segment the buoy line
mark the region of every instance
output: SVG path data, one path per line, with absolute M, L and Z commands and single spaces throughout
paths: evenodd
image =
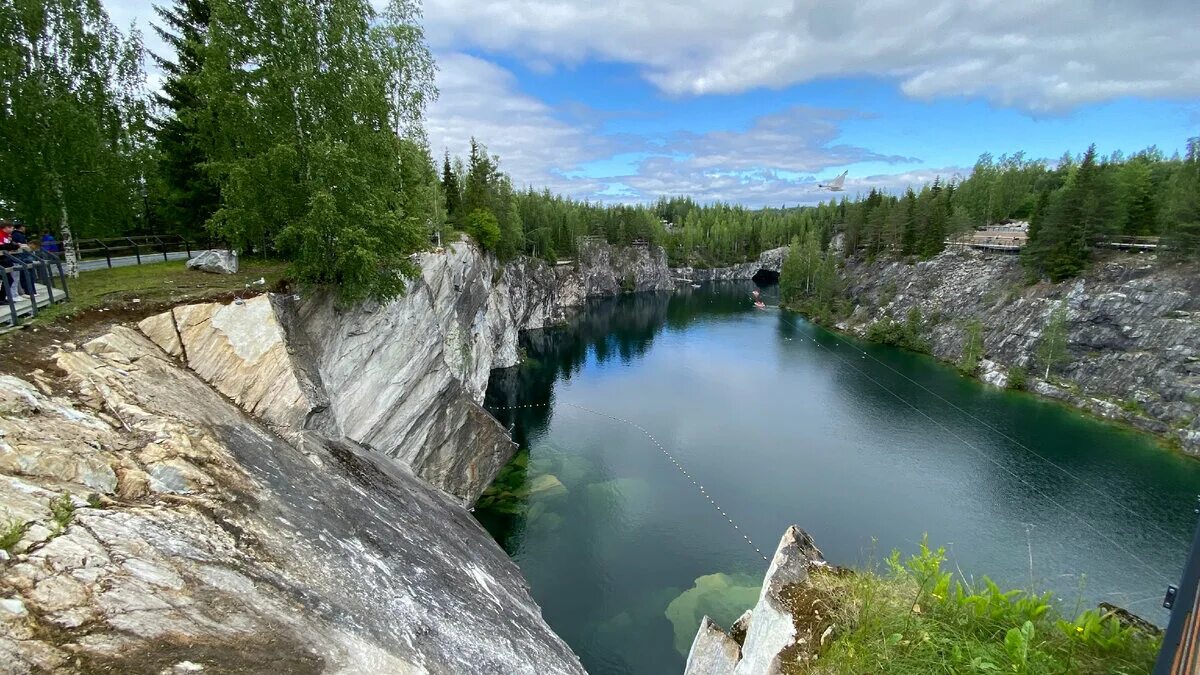
M 765 561 L 770 560 L 753 541 L 740 528 L 728 513 L 720 506 L 706 489 L 703 484 L 698 481 L 673 454 L 666 449 L 650 432 L 640 425 L 630 420 L 568 402 L 561 402 L 561 405 L 570 407 L 631 426 L 644 434 L 678 471 L 688 481 L 697 489 L 702 498 L 712 505 L 716 511 L 720 514 L 744 541 Z M 539 403 L 510 406 L 486 406 L 492 411 L 545 408 L 551 407 L 549 403 Z

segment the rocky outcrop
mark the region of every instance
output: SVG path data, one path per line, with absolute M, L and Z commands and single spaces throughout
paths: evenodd
M 796 526 L 791 526 L 784 534 L 768 569 L 757 604 L 734 625 L 730 636 L 705 616 L 689 653 L 685 674 L 694 675 L 769 675 L 782 672 L 793 672 L 796 667 L 808 664 L 831 633 L 827 608 L 819 599 L 820 592 L 811 587 L 810 578 L 813 574 L 838 572 L 827 563 L 809 535 Z
M 1118 255 L 1097 263 L 1086 276 L 1058 284 L 1026 285 L 1018 258 L 948 251 L 930 260 L 911 265 L 900 262 L 851 263 L 845 272 L 850 295 L 858 307 L 841 327 L 862 334 L 874 322 L 886 317 L 902 319 L 914 308 L 921 311 L 931 352 L 948 361 L 958 361 L 963 353 L 967 323 L 978 320 L 981 324 L 985 360 L 981 362 L 980 379 L 999 386 L 1007 384 L 1012 367 L 1025 369 L 1030 390 L 1173 439 L 1189 453 L 1200 454 L 1200 271 L 1195 265 L 1160 261 L 1151 255 Z M 1067 312 L 1068 358 L 1051 371 L 1049 381 L 1040 380 L 1046 373 L 1036 354 L 1051 315 L 1061 306 Z
M 411 282 L 404 296 L 383 304 L 366 303 L 352 308 L 340 308 L 331 297 L 319 296 L 299 303 L 297 325 L 313 348 L 315 365 L 340 433 L 411 468 L 417 475 L 468 503 L 473 503 L 511 456 L 513 447 L 505 431 L 480 406 L 491 370 L 517 364 L 519 331 L 561 323 L 589 297 L 674 287 L 663 250 L 644 247 L 614 248 L 602 243 L 583 242 L 578 259 L 571 265 L 552 266 L 526 257 L 503 265 L 468 242 L 456 242 L 443 250 L 419 255 L 421 276 Z
M 239 259 L 236 251 L 217 249 L 200 251 L 196 256 L 186 260 L 186 268 L 207 272 L 221 274 L 236 274 L 239 269 Z
M 778 274 L 782 269 L 783 261 L 789 249 L 785 246 L 762 252 L 756 260 L 728 267 L 718 268 L 700 268 L 686 267 L 674 268 L 670 271 L 675 277 L 687 279 L 697 282 L 742 280 L 752 279 L 762 271 Z
M 120 327 L 56 358 L 78 403 L 53 397 L 18 378 L 0 377 L 0 524 L 6 550 L 0 553 L 0 663 L 4 672 L 332 672 L 467 672 L 582 673 L 578 660 L 544 623 L 513 563 L 462 507 L 395 464 L 347 440 L 332 440 L 312 431 L 295 433 L 289 442 L 179 365 L 188 344 L 206 345 L 215 359 L 252 372 L 256 363 L 266 367 L 274 356 L 233 351 L 246 365 L 239 365 L 212 343 L 239 341 L 218 321 L 191 341 L 184 333 L 174 357 L 131 328 Z M 142 327 L 172 348 L 167 318 Z M 194 310 L 211 322 L 220 311 Z

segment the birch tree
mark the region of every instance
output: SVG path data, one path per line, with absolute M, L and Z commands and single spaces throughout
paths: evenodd
M 99 0 L 10 0 L 0 4 L 0 199 L 14 206 L 17 213 L 39 228 L 54 225 L 60 230 L 68 272 L 77 276 L 75 231 L 93 234 L 116 233 L 143 215 L 144 157 L 147 136 L 140 36 L 132 30 L 127 38 L 110 22 Z

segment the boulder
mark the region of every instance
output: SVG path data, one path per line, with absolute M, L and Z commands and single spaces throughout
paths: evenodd
M 213 273 L 226 274 L 234 274 L 238 272 L 239 268 L 238 256 L 236 251 L 221 249 L 211 249 L 200 252 L 186 262 L 187 268 Z

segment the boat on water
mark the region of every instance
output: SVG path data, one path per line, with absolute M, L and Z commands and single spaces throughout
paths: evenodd
M 690 285 L 692 286 L 690 287 L 697 289 L 701 288 L 701 284 L 695 283 L 694 283 Z
M 758 309 L 763 309 L 767 306 L 760 300 L 756 300 L 754 304 L 754 306 Z

